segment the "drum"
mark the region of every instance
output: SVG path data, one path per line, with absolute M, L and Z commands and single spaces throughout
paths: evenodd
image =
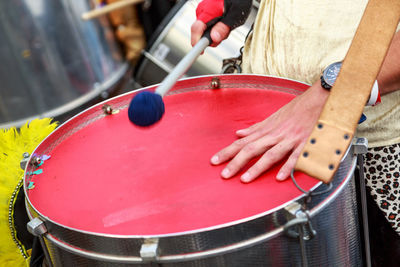
M 54 117 L 58 120 L 64 120 L 74 114 L 87 108 L 100 100 L 104 100 L 123 78 L 128 70 L 128 64 L 124 61 L 113 35 L 112 29 L 106 17 L 90 21 L 82 21 L 81 15 L 92 8 L 90 4 L 91 0 L 68 1 L 52 0 L 33 1 L 17 0 L 5 0 L 0 2 L 0 59 L 2 63 L 0 68 L 0 128 L 7 128 L 13 126 L 20 126 L 27 121 L 37 117 Z
M 263 119 L 304 91 L 309 86 L 295 81 L 265 76 L 232 74 L 181 79 L 164 98 L 166 113 L 160 122 L 149 128 L 135 127 L 128 119 L 127 108 L 131 99 L 138 91 L 127 93 L 98 104 L 77 115 L 59 127 L 37 147 L 29 159 L 25 170 L 24 185 L 28 215 L 32 220 L 27 224 L 30 231 L 41 238 L 49 262 L 54 266 L 154 266 L 239 266 L 301 266 L 306 261 L 309 266 L 360 266 L 362 262 L 358 213 L 353 175 L 356 161 L 351 150 L 347 153 L 331 185 L 326 185 L 301 173 L 294 173 L 299 187 L 310 191 L 311 195 L 302 193 L 290 179 L 282 182 L 276 181 L 275 176 L 281 165 L 277 165 L 250 184 L 240 183 L 238 176 L 228 180 L 221 179 L 220 173 L 224 165 L 214 167 L 208 162 L 213 154 L 236 139 L 234 132 Z M 142 89 L 155 90 L 155 86 Z
M 193 0 L 191 1 L 181 1 L 177 3 L 160 25 L 150 41 L 147 48 L 142 52 L 142 56 L 140 61 L 136 67 L 134 78 L 137 88 L 152 85 L 161 82 L 190 50 L 192 48 L 190 42 L 190 26 L 196 19 L 195 10 L 200 0 Z M 186 72 L 186 77 L 221 73 L 223 60 L 228 58 L 237 57 L 240 53 L 240 49 L 244 44 L 246 35 L 247 35 L 256 16 L 258 8 L 258 2 L 254 1 L 253 7 L 249 16 L 244 25 L 233 30 L 228 38 L 222 42 L 219 46 L 214 48 L 208 47 L 205 51 Z

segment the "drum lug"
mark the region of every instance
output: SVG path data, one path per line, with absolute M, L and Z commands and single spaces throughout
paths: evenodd
M 31 164 L 35 167 L 37 167 L 41 165 L 42 161 L 42 159 L 38 156 L 34 156 L 33 158 L 32 156 Z
M 102 106 L 102 109 L 105 115 L 109 115 L 116 114 L 120 111 L 119 110 L 115 110 L 108 104 L 106 104 Z
M 35 236 L 41 236 L 46 233 L 47 233 L 47 229 L 43 221 L 40 219 L 36 217 L 27 223 L 27 228 L 29 232 Z
M 149 239 L 145 239 L 143 244 L 142 245 L 140 251 L 140 255 L 143 260 L 147 262 L 156 260 L 158 256 L 158 245 L 159 239 L 157 238 L 147 238 Z
M 294 218 L 287 222 L 284 226 L 284 230 L 286 234 L 290 237 L 295 238 L 299 238 L 301 234 L 303 240 L 310 240 L 315 237 L 317 233 L 313 227 L 311 222 L 309 213 L 308 211 L 304 211 L 300 209 L 295 212 L 295 218 Z
M 219 89 L 220 87 L 220 79 L 217 77 L 213 77 L 211 81 L 211 84 L 210 85 L 212 89 Z
M 43 262 L 43 266 L 53 267 L 53 263 L 52 263 L 50 255 L 44 240 L 44 235 L 48 232 L 44 222 L 40 218 L 36 217 L 28 222 L 27 225 L 27 229 L 32 235 L 37 236 L 42 247 L 46 262 Z
M 28 152 L 24 152 L 22 156 L 23 158 L 20 162 L 20 166 L 22 170 L 25 170 L 26 166 L 28 163 L 30 155 Z M 41 162 L 42 164 L 42 159 L 39 157 L 35 156 L 34 158 L 33 156 L 30 164 L 35 167 L 40 166 Z
M 290 220 L 291 219 L 295 217 L 296 217 L 296 213 L 301 210 L 302 207 L 300 203 L 296 202 L 293 202 L 291 203 L 285 207 L 285 212 L 286 210 L 287 216 Z
M 27 164 L 29 159 L 30 155 L 28 152 L 24 152 L 22 156 L 23 158 L 20 162 L 20 166 L 22 170 L 25 170 Z
M 368 150 L 368 140 L 365 138 L 356 138 L 353 141 L 354 154 L 366 154 Z

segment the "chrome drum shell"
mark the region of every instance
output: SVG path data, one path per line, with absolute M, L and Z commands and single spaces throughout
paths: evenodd
M 90 21 L 82 21 L 81 14 L 93 8 L 90 0 L 5 0 L 0 2 L 0 59 L 2 63 L 0 67 L 0 128 L 6 128 L 13 126 L 19 126 L 28 120 L 38 117 L 59 117 L 71 112 L 101 95 L 105 97 L 123 77 L 127 73 L 128 65 L 124 61 L 106 16 Z

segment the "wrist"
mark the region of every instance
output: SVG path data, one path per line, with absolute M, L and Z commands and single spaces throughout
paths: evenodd
M 318 81 L 312 85 L 308 90 L 310 90 L 310 91 L 314 96 L 320 100 L 325 103 L 329 95 L 330 91 L 326 89 L 323 87 L 322 86 L 320 81 Z
M 299 105 L 305 105 L 301 108 L 306 108 L 313 111 L 313 112 L 317 112 L 321 111 L 329 95 L 329 91 L 323 88 L 322 87 L 319 81 L 310 86 L 300 97 L 304 101 L 297 102 L 301 104 Z
M 335 82 L 337 77 L 339 74 L 342 64 L 342 62 L 337 62 L 330 64 L 323 72 L 320 78 L 320 84 L 322 88 L 328 91 L 331 90 L 331 89 Z M 380 103 L 380 97 L 378 85 L 376 79 L 371 89 L 370 95 L 369 98 L 366 103 L 367 106 L 372 106 L 376 105 Z

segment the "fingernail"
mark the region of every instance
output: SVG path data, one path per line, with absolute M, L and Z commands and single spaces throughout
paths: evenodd
M 219 162 L 219 157 L 215 155 L 215 157 L 214 155 L 211 159 L 211 163 L 216 164 L 220 163 Z
M 222 39 L 220 33 L 218 31 L 214 31 L 213 34 L 212 39 L 216 42 L 222 41 L 220 40 Z
M 239 129 L 241 130 L 237 130 L 236 133 L 236 134 L 240 134 L 238 135 L 243 134 L 245 133 L 245 130 L 243 129 Z
M 241 180 L 244 182 L 250 182 L 250 173 L 247 172 L 245 173 L 241 176 Z
M 281 181 L 285 179 L 286 178 L 283 173 L 279 172 L 276 177 L 277 180 Z
M 229 178 L 230 173 L 229 169 L 226 168 L 222 171 L 221 176 L 224 178 Z

